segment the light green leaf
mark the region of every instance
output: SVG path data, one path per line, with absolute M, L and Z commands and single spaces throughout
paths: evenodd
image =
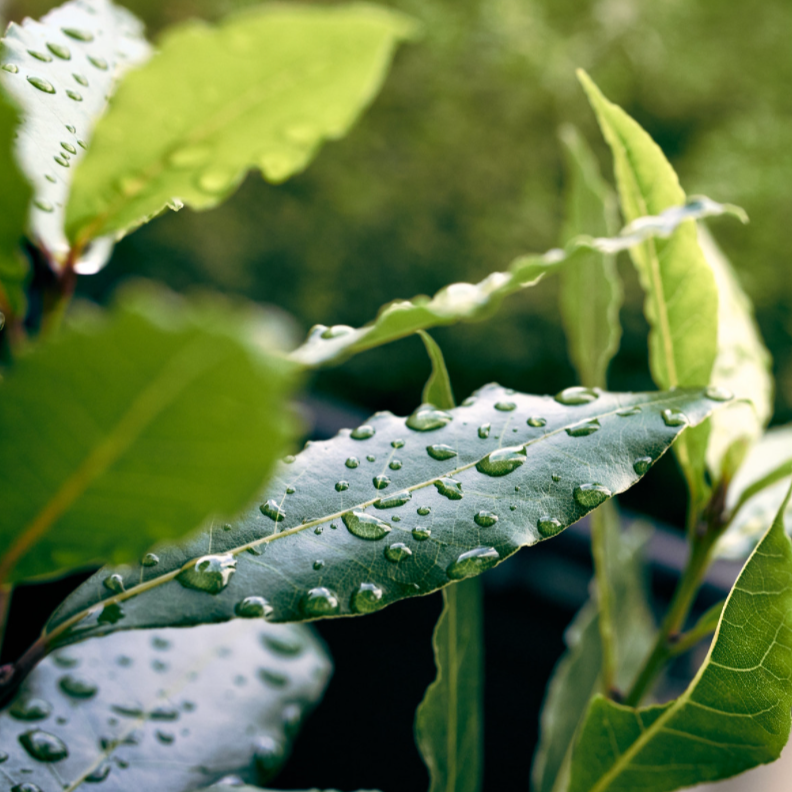
M 479 574 L 523 547 L 553 536 L 607 498 L 632 486 L 685 428 L 685 417 L 694 426 L 719 405 L 696 391 L 637 394 L 614 394 L 576 389 L 563 392 L 558 398 L 527 396 L 491 384 L 453 411 L 421 406 L 408 420 L 380 412 L 352 433 L 345 429 L 331 440 L 309 444 L 297 457 L 287 459 L 260 495 L 257 504 L 224 530 L 217 526 L 180 545 L 154 549 L 161 561 L 156 567 L 105 568 L 73 593 L 49 622 L 47 641 L 56 642 L 107 630 L 231 619 L 242 599 L 252 595 L 266 597 L 273 609 L 273 621 L 291 621 L 372 612 L 402 598 L 426 594 L 457 580 Z M 111 626 L 101 617 L 102 608 L 121 606 L 124 616 Z M 112 574 L 120 574 L 125 591 L 114 594 L 101 583 Z
M 602 691 L 601 672 L 602 649 L 596 600 L 592 598 L 583 607 L 564 635 L 567 649 L 553 672 L 547 691 L 541 717 L 541 732 L 532 770 L 532 785 L 535 792 L 564 792 L 569 784 L 569 766 L 574 738 L 593 695 Z M 615 685 L 624 691 L 631 683 L 652 646 L 655 633 L 653 617 L 649 606 L 645 570 L 642 557 L 650 533 L 642 524 L 634 524 L 628 531 L 620 532 L 615 520 L 605 520 L 608 578 L 613 589 L 616 672 Z
M 31 238 L 58 266 L 66 265 L 70 247 L 64 232 L 65 210 L 75 166 L 83 158 L 83 148 L 89 143 L 96 120 L 104 111 L 117 79 L 130 68 L 147 60 L 150 49 L 143 36 L 143 26 L 130 12 L 105 0 L 73 0 L 51 11 L 38 22 L 27 18 L 21 25 L 11 24 L 4 38 L 2 84 L 23 110 L 23 119 L 16 152 L 21 166 L 34 187 L 34 199 L 29 220 Z M 96 271 L 109 256 L 111 246 L 103 241 L 81 261 L 70 261 L 80 271 Z
M 427 332 L 420 330 L 418 332 L 424 344 L 432 366 L 432 373 L 424 388 L 422 395 L 423 402 L 432 404 L 443 409 L 452 409 L 455 405 L 452 387 L 442 352 L 437 344 Z
M 593 701 L 573 755 L 570 792 L 625 792 L 640 789 L 649 792 L 665 792 L 734 775 L 777 758 L 789 738 L 792 691 L 788 683 L 792 670 L 792 546 L 784 530 L 785 503 L 767 534 L 751 556 L 729 595 L 707 658 L 687 690 L 679 698 L 666 704 L 636 710 L 598 697 Z
M 601 253 L 592 250 L 567 263 L 560 271 L 560 308 L 570 356 L 582 384 L 589 387 L 605 387 L 607 368 L 619 345 L 621 330 L 618 316 L 623 297 L 614 255 Z M 575 127 L 565 125 L 560 132 L 566 154 L 567 194 L 563 239 L 569 240 L 583 234 L 605 237 L 614 235 L 618 228 L 618 212 L 615 195 L 601 177 L 596 159 Z
M 56 778 L 58 790 L 95 789 L 99 781 L 110 788 L 151 792 L 187 792 L 234 772 L 249 781 L 269 781 L 281 766 L 305 715 L 320 699 L 331 673 L 331 662 L 323 646 L 308 627 L 271 625 L 260 619 L 254 623 L 242 621 L 183 630 L 176 629 L 123 633 L 83 642 L 44 659 L 25 680 L 14 701 L 0 715 L 0 742 L 3 758 L 0 789 L 53 789 Z M 46 759 L 42 745 L 51 748 Z
M 92 148 L 77 172 L 67 213 L 67 234 L 79 247 L 103 234 L 123 235 L 170 206 L 185 204 L 196 210 L 214 208 L 239 186 L 249 168 L 258 168 L 268 181 L 279 183 L 306 167 L 324 140 L 342 138 L 379 90 L 397 43 L 415 35 L 415 25 L 409 18 L 390 10 L 362 3 L 348 6 L 320 6 L 273 4 L 236 13 L 214 27 L 196 21 L 173 29 L 161 40 L 159 53 L 147 66 L 134 72 L 122 83 L 109 113 L 98 123 Z
M 564 249 L 553 249 L 542 255 L 528 255 L 516 259 L 506 272 L 494 272 L 477 284 L 455 283 L 444 287 L 431 298 L 422 295 L 409 300 L 397 300 L 383 307 L 374 321 L 360 329 L 340 324 L 333 326 L 317 325 L 311 330 L 305 343 L 293 353 L 293 360 L 307 366 L 316 366 L 340 362 L 355 354 L 410 335 L 422 329 L 465 321 L 475 321 L 487 318 L 495 313 L 504 297 L 537 284 L 543 277 L 593 250 L 612 255 L 654 238 L 662 239 L 673 235 L 676 229 L 687 221 L 717 215 L 739 213 L 735 207 L 699 197 L 651 217 L 643 217 L 628 226 L 618 236 L 602 238 L 579 237 L 569 242 Z
M 142 286 L 125 291 L 108 318 L 82 315 L 71 328 L 22 359 L 7 373 L 0 397 L 0 501 L 4 515 L 0 527 L 0 580 L 15 580 L 105 560 L 136 559 L 157 540 L 181 537 L 213 514 L 233 515 L 250 502 L 296 428 L 285 402 L 294 380 L 293 367 L 274 353 L 279 325 L 250 306 L 202 296 L 189 301 Z
M 752 449 L 732 481 L 727 497 L 726 510 L 731 519 L 728 528 L 716 549 L 719 555 L 731 558 L 744 558 L 749 554 L 758 539 L 764 526 L 778 510 L 792 478 L 792 425 L 770 429 Z

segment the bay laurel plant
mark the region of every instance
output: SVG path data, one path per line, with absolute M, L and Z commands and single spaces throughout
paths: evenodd
M 414 734 L 436 792 L 475 792 L 482 787 L 482 573 L 588 515 L 595 573 L 591 596 L 568 632 L 568 647 L 549 682 L 531 776 L 535 792 L 671 790 L 731 776 L 777 758 L 789 737 L 792 691 L 792 547 L 787 537 L 792 469 L 792 428 L 769 430 L 772 388 L 769 357 L 736 274 L 701 220 L 741 211 L 707 198 L 688 198 L 657 144 L 582 72 L 578 75 L 613 155 L 615 191 L 574 127 L 561 130 L 569 188 L 562 248 L 522 257 L 476 284 L 452 283 L 433 296 L 390 302 L 366 327 L 316 325 L 300 346 L 280 314 L 214 294 L 178 296 L 153 283 L 127 284 L 107 310 L 72 301 L 76 281 L 106 266 L 115 242 L 169 209 L 210 210 L 232 194 L 250 169 L 276 184 L 306 168 L 324 142 L 342 137 L 377 94 L 397 46 L 419 36 L 418 22 L 376 5 L 274 5 L 248 9 L 211 26 L 195 22 L 167 31 L 154 47 L 133 15 L 105 0 L 72 0 L 39 20 L 8 27 L 0 55 L 0 305 L 4 322 L 0 406 L 0 635 L 16 583 L 100 568 L 61 603 L 30 650 L 0 670 L 0 790 L 43 792 L 100 783 L 107 789 L 192 790 L 270 783 L 282 766 L 303 718 L 321 700 L 332 662 L 306 621 L 368 615 L 400 600 L 442 590 L 444 606 L 433 637 L 437 675 L 417 709 Z M 502 300 L 551 276 L 559 278 L 561 317 L 578 380 L 555 396 L 527 395 L 490 383 L 457 404 L 441 351 L 427 329 L 495 317 Z M 307 374 L 417 332 L 432 364 L 422 401 L 406 419 L 386 412 L 294 453 L 303 425 L 291 404 Z M 635 485 L 671 447 L 687 485 L 689 558 L 669 608 L 657 625 L 645 593 L 641 555 L 647 536 L 622 524 L 614 497 Z M 615 258 L 629 254 L 645 293 L 649 366 L 658 391 L 624 394 L 607 391 L 607 366 L 619 347 L 622 291 Z M 748 559 L 728 598 L 696 620 L 690 614 L 708 567 L 719 554 Z M 670 702 L 654 698 L 668 664 L 703 641 L 711 643 L 705 660 L 685 691 Z

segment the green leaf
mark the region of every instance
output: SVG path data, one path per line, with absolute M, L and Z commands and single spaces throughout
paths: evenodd
M 614 254 L 656 237 L 661 239 L 673 235 L 676 228 L 687 221 L 727 213 L 739 213 L 735 207 L 700 197 L 666 210 L 657 216 L 645 217 L 627 227 L 617 237 L 605 238 L 579 237 L 569 242 L 564 249 L 553 249 L 542 255 L 528 255 L 516 259 L 506 272 L 494 272 L 477 284 L 455 283 L 444 287 L 431 298 L 422 295 L 409 300 L 397 300 L 383 307 L 373 322 L 361 328 L 339 325 L 331 326 L 317 325 L 311 330 L 305 343 L 293 353 L 293 360 L 307 366 L 316 366 L 339 362 L 355 354 L 410 335 L 422 329 L 465 321 L 475 321 L 487 318 L 495 313 L 504 297 L 537 284 L 546 274 L 551 273 L 591 250 Z
M 320 7 L 273 4 L 236 13 L 214 27 L 196 21 L 173 29 L 160 41 L 160 51 L 148 65 L 130 75 L 120 87 L 109 113 L 98 123 L 92 148 L 77 172 L 67 213 L 67 235 L 80 246 L 104 233 L 121 236 L 171 206 L 185 204 L 196 210 L 212 208 L 234 192 L 250 168 L 258 168 L 269 181 L 279 183 L 306 167 L 324 140 L 342 138 L 380 89 L 397 43 L 415 35 L 415 23 L 397 12 L 362 3 L 348 6 Z
M 236 605 L 249 595 L 263 596 L 271 603 L 275 622 L 372 612 L 402 598 L 426 594 L 459 579 L 481 573 L 523 547 L 553 536 L 614 494 L 633 486 L 685 427 L 685 417 L 695 426 L 719 405 L 696 391 L 637 394 L 614 394 L 576 389 L 563 392 L 559 398 L 528 396 L 490 384 L 453 411 L 422 406 L 408 420 L 380 412 L 352 433 L 345 429 L 331 440 L 309 444 L 299 456 L 285 460 L 256 503 L 226 530 L 206 531 L 183 544 L 155 549 L 161 561 L 155 568 L 104 569 L 70 596 L 49 623 L 47 641 L 56 642 L 114 629 L 193 623 L 234 618 Z M 112 626 L 100 620 L 101 606 L 121 606 L 124 615 Z M 112 574 L 120 574 L 126 591 L 114 594 L 101 583 Z
M 560 270 L 560 308 L 570 356 L 582 384 L 589 387 L 605 387 L 607 368 L 619 345 L 621 330 L 618 316 L 623 295 L 614 255 L 591 250 L 570 262 Z M 575 127 L 565 126 L 561 131 L 566 157 L 568 183 L 563 238 L 567 241 L 584 233 L 604 237 L 613 235 L 619 226 L 615 195 L 601 177 L 596 159 Z
M 784 531 L 784 513 L 791 490 L 784 507 L 746 565 L 730 593 L 707 658 L 687 690 L 678 698 L 666 704 L 636 710 L 598 697 L 593 701 L 573 755 L 570 792 L 603 792 L 640 789 L 649 792 L 665 792 L 731 776 L 778 758 L 789 736 L 792 693 L 789 683 L 792 667 L 792 546 Z
M 292 366 L 273 353 L 279 326 L 250 306 L 202 296 L 188 302 L 145 285 L 126 290 L 109 316 L 100 318 L 84 314 L 55 340 L 41 345 L 9 371 L 0 394 L 0 470 L 0 501 L 4 506 L 0 534 L 0 579 L 17 580 L 103 560 L 119 561 L 137 558 L 157 540 L 180 537 L 213 514 L 233 515 L 250 502 L 296 428 L 285 402 L 294 379 Z
M 596 599 L 592 598 L 583 607 L 565 634 L 567 649 L 555 669 L 548 686 L 541 717 L 541 732 L 532 770 L 532 785 L 535 792 L 560 792 L 567 789 L 569 780 L 569 766 L 574 738 L 592 697 L 602 690 L 601 672 L 602 650 Z M 647 577 L 642 556 L 650 533 L 642 524 L 634 524 L 628 531 L 620 532 L 614 520 L 605 520 L 606 554 L 608 578 L 613 590 L 613 618 L 616 655 L 616 686 L 623 690 L 629 686 L 652 647 L 655 634 L 653 616 L 648 602 Z
M 432 373 L 424 388 L 422 395 L 423 402 L 433 404 L 443 409 L 452 409 L 455 405 L 452 387 L 442 352 L 437 344 L 428 333 L 422 330 L 417 331 L 424 344 L 432 365 Z
M 3 757 L 0 790 L 19 789 L 16 784 L 34 784 L 44 790 L 52 790 L 55 776 L 58 790 L 94 789 L 101 780 L 114 789 L 140 789 L 149 792 L 186 792 L 235 772 L 250 781 L 270 779 L 281 766 L 304 716 L 320 699 L 331 673 L 331 662 L 323 646 L 308 627 L 270 625 L 259 618 L 255 623 L 240 621 L 185 630 L 139 631 L 86 641 L 44 659 L 25 680 L 15 700 L 0 715 L 0 743 Z M 42 745 L 50 745 L 49 759 L 42 752 Z
M 104 111 L 117 79 L 126 71 L 148 59 L 150 49 L 143 36 L 143 26 L 130 12 L 105 0 L 94 0 L 91 5 L 74 0 L 56 8 L 38 21 L 27 19 L 21 25 L 11 24 L 4 38 L 2 84 L 23 110 L 23 119 L 16 151 L 21 166 L 34 188 L 34 199 L 29 220 L 31 239 L 59 265 L 66 265 L 70 247 L 64 232 L 64 215 L 75 166 L 83 158 L 83 149 L 89 142 L 97 119 Z M 111 246 L 104 240 L 80 262 L 70 262 L 83 272 L 97 271 L 109 256 Z

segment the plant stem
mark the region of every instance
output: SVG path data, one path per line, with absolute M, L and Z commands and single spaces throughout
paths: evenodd
M 598 607 L 598 620 L 602 649 L 602 684 L 605 694 L 609 696 L 615 685 L 616 664 L 615 655 L 615 635 L 613 621 L 613 598 L 607 568 L 607 543 L 606 532 L 608 528 L 607 521 L 613 517 L 613 513 L 606 513 L 606 503 L 591 514 L 592 546 L 592 555 L 594 567 Z
M 0 584 L 0 655 L 2 654 L 2 650 L 7 622 L 10 608 L 10 603 L 12 595 L 12 586 L 9 584 Z

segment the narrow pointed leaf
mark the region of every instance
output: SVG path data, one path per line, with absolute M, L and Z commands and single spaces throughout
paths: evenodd
M 593 701 L 573 756 L 570 792 L 613 792 L 640 789 L 649 792 L 666 792 L 731 776 L 778 758 L 789 736 L 792 695 L 788 680 L 792 674 L 792 547 L 784 529 L 785 503 L 767 534 L 748 561 L 729 596 L 707 658 L 687 690 L 679 698 L 666 704 L 640 709 L 621 706 L 599 696 Z
M 285 402 L 293 382 L 292 367 L 275 354 L 278 326 L 249 306 L 202 298 L 187 301 L 143 286 L 127 291 L 107 318 L 84 315 L 54 341 L 41 345 L 8 371 L 0 395 L 0 504 L 0 579 L 19 579 L 104 560 L 137 560 L 156 540 L 177 538 L 200 525 L 211 513 L 231 516 L 250 502 L 296 427 Z
M 432 366 L 432 373 L 423 390 L 422 399 L 425 403 L 430 403 L 443 409 L 452 409 L 455 405 L 452 387 L 442 352 L 437 344 L 427 332 L 423 331 L 418 332 L 424 344 Z
M 54 776 L 63 790 L 106 788 L 155 792 L 187 792 L 233 773 L 249 781 L 268 781 L 287 757 L 290 745 L 305 715 L 320 699 L 332 670 L 328 655 L 311 630 L 301 626 L 271 625 L 260 619 L 184 630 L 139 631 L 86 641 L 43 660 L 26 679 L 15 700 L 0 715 L 0 745 L 5 758 L 0 775 L 0 790 L 7 792 L 19 784 L 34 784 L 43 791 L 53 789 Z
M 64 231 L 65 209 L 76 164 L 82 159 L 97 119 L 104 111 L 117 81 L 125 71 L 147 59 L 150 49 L 143 36 L 143 25 L 129 11 L 106 0 L 94 0 L 90 5 L 80 0 L 73 0 L 48 13 L 39 21 L 27 19 L 20 25 L 11 23 L 3 41 L 1 78 L 3 86 L 24 111 L 16 152 L 21 166 L 34 187 L 34 200 L 30 210 L 29 226 L 32 239 L 62 265 L 70 249 Z M 105 262 L 98 261 L 91 264 L 94 269 Z M 109 255 L 108 246 L 102 246 L 105 256 Z
M 614 394 L 572 389 L 558 398 L 527 396 L 491 384 L 451 412 L 423 406 L 407 419 L 380 412 L 352 433 L 345 429 L 331 440 L 314 443 L 279 467 L 254 506 L 224 530 L 217 526 L 180 545 L 156 549 L 161 561 L 156 568 L 104 569 L 76 591 L 55 614 L 47 629 L 51 643 L 114 629 L 193 623 L 234 618 L 236 605 L 248 595 L 267 597 L 277 622 L 371 612 L 399 599 L 431 592 L 453 581 L 481 573 L 523 547 L 555 535 L 607 498 L 632 486 L 669 447 L 688 422 L 694 426 L 720 405 L 697 391 L 637 394 Z M 119 604 L 124 614 L 113 626 L 101 621 L 102 607 Z M 120 574 L 126 591 L 114 594 L 101 583 L 111 574 Z
M 121 86 L 110 111 L 98 125 L 91 150 L 76 175 L 67 215 L 68 236 L 80 245 L 102 234 L 122 235 L 174 204 L 185 204 L 197 210 L 216 206 L 237 188 L 248 170 L 257 167 L 268 181 L 279 183 L 306 167 L 324 140 L 341 138 L 380 89 L 397 43 L 415 34 L 415 23 L 397 12 L 362 4 L 331 7 L 274 4 L 234 14 L 215 27 L 195 22 L 176 27 L 161 40 L 159 53 L 147 66 L 130 75 Z

